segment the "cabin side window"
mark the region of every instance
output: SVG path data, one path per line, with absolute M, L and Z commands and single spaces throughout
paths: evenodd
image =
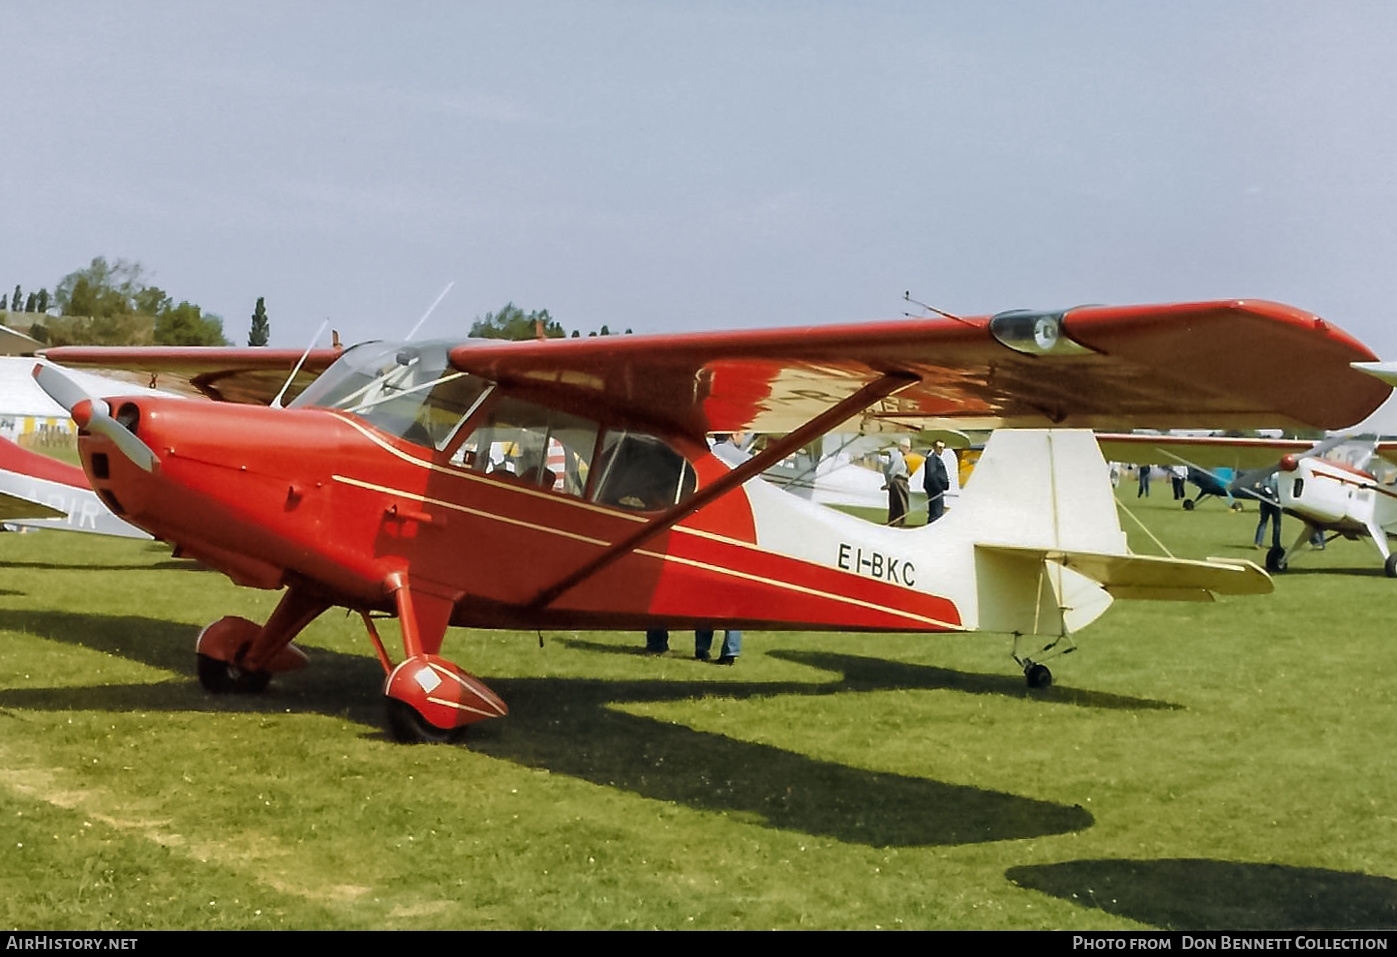
M 656 511 L 668 508 L 692 494 L 696 485 L 696 474 L 691 464 L 678 452 L 656 437 L 648 434 L 621 430 L 609 430 L 606 434 L 598 457 L 599 467 L 591 498 L 599 504 L 639 511 Z
M 504 397 L 489 408 L 484 417 L 454 451 L 450 460 L 453 465 L 513 482 L 580 497 L 586 488 L 599 430 L 594 421 L 514 398 Z
M 511 483 L 589 499 L 597 504 L 626 510 L 651 512 L 666 510 L 693 493 L 697 484 L 696 471 L 683 455 L 655 435 L 622 429 L 602 429 L 596 421 L 515 397 L 496 395 L 479 406 L 480 411 L 445 445 L 452 466 Z

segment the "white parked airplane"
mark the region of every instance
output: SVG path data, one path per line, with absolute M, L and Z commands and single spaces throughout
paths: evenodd
M 1179 461 L 1195 467 L 1249 469 L 1247 481 L 1254 486 L 1253 497 L 1265 495 L 1259 484 L 1274 471 L 1277 503 L 1284 513 L 1300 520 L 1304 526 L 1288 547 L 1274 546 L 1267 553 L 1265 567 L 1272 572 L 1285 571 L 1293 557 L 1320 534 L 1351 539 L 1370 537 L 1381 554 L 1387 576 L 1397 578 L 1397 556 L 1389 547 L 1388 538 L 1397 534 L 1397 486 L 1378 477 L 1372 461 L 1379 456 L 1397 466 L 1397 442 L 1338 435 L 1317 443 L 1306 440 L 1214 436 L 1098 435 L 1099 443 L 1108 459 L 1131 461 Z

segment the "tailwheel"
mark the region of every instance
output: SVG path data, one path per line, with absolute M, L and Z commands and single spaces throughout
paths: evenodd
M 1286 558 L 1286 550 L 1279 546 L 1274 546 L 1266 553 L 1265 566 L 1267 571 L 1274 574 L 1283 572 L 1288 569 L 1288 562 Z M 1394 572 L 1389 569 L 1388 576 L 1393 576 Z
M 1045 689 L 1053 684 L 1053 675 L 1047 666 L 1041 663 L 1041 659 L 1049 659 L 1074 652 L 1077 646 L 1069 634 L 1060 635 L 1047 644 L 1037 646 L 1027 654 L 1020 654 L 1021 642 L 1028 640 L 1041 641 L 1043 636 L 1026 635 L 1015 633 L 1011 656 L 1022 669 L 1027 685 L 1030 689 Z
M 395 740 L 405 744 L 449 744 L 456 743 L 464 737 L 465 728 L 439 728 L 427 721 L 422 714 L 406 702 L 390 697 L 385 697 L 389 730 Z
M 1390 578 L 1397 578 L 1397 554 L 1387 556 L 1384 565 L 1385 575 Z
M 255 694 L 263 692 L 267 687 L 271 678 L 271 672 L 245 670 L 231 663 L 201 653 L 197 656 L 197 672 L 200 685 L 213 694 Z
M 1195 509 L 1195 502 L 1192 500 L 1184 500 L 1182 507 L 1185 511 L 1191 511 Z

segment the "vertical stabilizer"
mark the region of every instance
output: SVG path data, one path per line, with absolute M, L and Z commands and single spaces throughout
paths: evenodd
M 1080 551 L 1119 553 L 1126 549 L 1107 468 L 1091 431 L 1001 430 L 993 434 L 956 509 L 957 514 L 973 513 L 977 541 Z
M 1271 579 L 1250 561 L 1211 559 L 1203 561 L 1131 554 L 1119 522 L 1108 470 L 1091 432 L 1004 431 L 995 433 L 956 513 L 973 539 L 978 628 L 1027 634 L 1066 635 L 1092 622 L 1116 598 L 1211 602 L 1214 594 L 1261 594 L 1271 591 Z
M 976 547 L 975 556 L 979 628 L 989 630 L 1046 635 L 1068 634 L 1091 622 L 1109 607 L 1113 597 L 1100 584 L 1055 561 L 1045 560 L 1044 551 L 1126 554 L 1126 540 L 1118 519 L 1108 469 L 1090 431 L 999 430 L 993 434 L 953 514 L 973 531 L 975 545 L 1011 545 L 1017 552 Z

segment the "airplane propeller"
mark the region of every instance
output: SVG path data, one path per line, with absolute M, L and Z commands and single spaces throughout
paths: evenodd
M 1353 433 L 1340 433 L 1317 442 L 1306 451 L 1284 455 L 1273 464 L 1235 473 L 1229 483 L 1216 471 L 1197 464 L 1181 456 L 1162 450 L 1163 454 L 1185 465 L 1209 476 L 1225 488 L 1262 498 L 1274 504 L 1275 498 L 1265 487 L 1267 480 L 1278 471 L 1292 469 L 1295 463 L 1302 459 L 1322 456 L 1337 446 L 1353 441 L 1355 437 Z M 1191 503 L 1186 503 L 1184 508 L 1192 508 Z
M 82 386 L 54 366 L 40 363 L 34 367 L 34 378 L 43 391 L 67 410 L 79 427 L 104 436 L 113 442 L 124 455 L 139 467 L 148 472 L 152 471 L 157 460 L 154 452 L 131 431 L 115 419 L 107 402 L 100 398 L 88 395 Z

